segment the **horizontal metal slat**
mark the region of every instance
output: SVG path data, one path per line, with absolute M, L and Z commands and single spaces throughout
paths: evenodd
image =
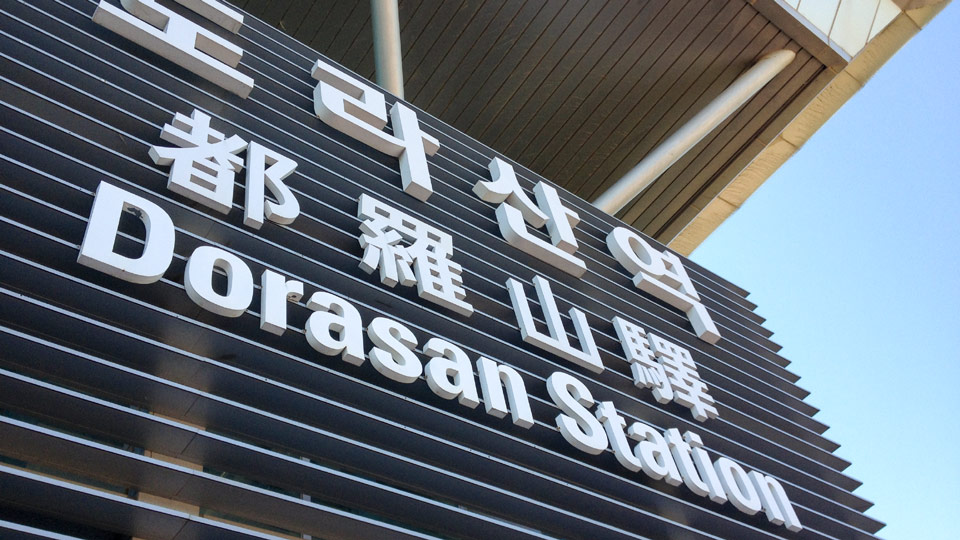
M 82 540 L 74 536 L 70 536 L 33 527 L 5 520 L 0 520 L 0 533 L 2 537 L 9 540 Z
M 345 424 L 343 419 L 325 419 L 313 406 L 362 419 L 371 431 L 351 427 L 346 434 L 376 438 L 384 451 L 427 439 L 431 448 L 445 447 L 433 438 L 449 437 L 464 461 L 443 457 L 445 491 L 456 485 L 491 495 L 504 481 L 516 492 L 501 494 L 492 508 L 502 508 L 511 497 L 541 496 L 523 482 L 558 490 L 545 506 L 524 502 L 545 521 L 552 511 L 560 524 L 573 499 L 598 501 L 628 527 L 618 499 L 667 516 L 692 503 L 707 532 L 731 522 L 754 523 L 724 507 L 710 506 L 654 481 L 647 489 L 644 477 L 626 479 L 609 454 L 589 459 L 566 446 L 546 419 L 556 412 L 542 390 L 543 376 L 567 365 L 518 341 L 515 327 L 501 323 L 513 316 L 501 284 L 507 274 L 525 280 L 532 274 L 554 272 L 538 262 L 514 262 L 497 235 L 491 207 L 468 193 L 473 183 L 484 178 L 490 150 L 421 113 L 421 124 L 442 138 L 444 152 L 430 160 L 438 190 L 429 208 L 405 199 L 397 205 L 459 237 L 480 230 L 476 244 L 458 246 L 456 259 L 468 263 L 467 285 L 479 311 L 468 331 L 456 330 L 464 322 L 418 300 L 410 290 L 389 291 L 356 270 L 355 194 L 364 190 L 387 196 L 396 192 L 396 162 L 320 124 L 310 113 L 313 82 L 305 72 L 317 56 L 312 51 L 250 19 L 237 39 L 245 50 L 242 70 L 254 72 L 258 86 L 250 100 L 226 99 L 190 75 L 89 21 L 95 1 L 67 0 L 45 4 L 11 3 L 0 9 L 0 44 L 5 115 L 13 119 L 2 128 L 0 166 L 4 178 L 0 248 L 11 252 L 4 275 L 7 322 L 19 325 L 15 305 L 29 310 L 20 327 L 36 337 L 46 333 L 78 354 L 81 350 L 131 364 L 109 348 L 112 343 L 136 357 L 147 354 L 181 359 L 164 374 L 188 382 L 191 368 L 202 388 L 240 401 L 230 404 L 205 396 L 189 402 L 198 409 L 176 409 L 171 396 L 155 396 L 179 416 L 223 421 L 239 439 L 254 432 L 270 445 L 277 433 L 295 449 L 306 448 L 319 437 L 257 426 L 241 402 L 332 430 Z M 687 321 L 677 312 L 638 293 L 606 251 L 604 236 L 617 223 L 571 197 L 583 220 L 577 234 L 591 271 L 583 281 L 559 283 L 554 292 L 603 322 L 618 311 L 689 346 L 725 412 L 704 426 L 690 422 L 677 405 L 652 405 L 648 395 L 636 396 L 608 324 L 595 330 L 609 370 L 600 377 L 586 376 L 588 386 L 601 400 L 612 396 L 629 418 L 704 433 L 709 448 L 751 467 L 783 477 L 789 493 L 812 511 L 811 532 L 832 531 L 831 519 L 870 531 L 875 522 L 854 512 L 870 505 L 848 492 L 860 483 L 837 473 L 849 463 L 830 454 L 838 445 L 821 436 L 827 427 L 809 417 L 817 410 L 800 400 L 807 395 L 779 355 L 742 290 L 690 263 L 690 272 L 726 337 L 717 348 L 691 340 Z M 256 307 L 236 321 L 226 321 L 192 306 L 179 283 L 184 254 L 203 242 L 234 249 L 257 270 L 266 264 L 310 277 L 310 283 L 360 299 L 362 313 L 395 315 L 423 335 L 452 336 L 473 355 L 493 353 L 519 368 L 533 389 L 536 427 L 526 433 L 434 397 L 422 383 L 404 387 L 378 378 L 369 370 L 340 366 L 316 357 L 295 334 L 280 338 L 258 332 Z M 291 152 L 302 163 L 295 186 L 306 210 L 294 227 L 268 226 L 254 235 L 238 226 L 237 211 L 224 220 L 164 192 L 166 171 L 150 166 L 144 152 L 173 111 L 194 106 L 207 109 L 230 130 Z M 167 279 L 146 289 L 121 283 L 76 265 L 76 250 L 93 189 L 104 173 L 147 186 L 133 188 L 173 210 L 184 243 Z M 496 477 L 519 466 L 548 472 L 548 478 L 527 472 L 507 481 Z M 291 307 L 293 334 L 308 313 L 301 305 Z M 191 352 L 220 357 L 231 365 L 213 368 Z M 43 319 L 67 322 L 65 334 L 43 325 Z M 518 167 L 524 187 L 540 178 Z M 419 459 L 432 459 L 427 448 L 408 450 Z M 98 393 L 115 392 L 109 385 L 89 381 Z M 269 402 L 281 394 L 291 400 L 281 406 Z M 119 392 L 136 401 L 134 387 Z M 562 482 L 582 484 L 588 489 L 562 487 Z M 406 480 L 427 489 L 425 480 Z
M 331 418 L 335 415 L 341 415 L 344 413 L 328 413 L 317 409 L 316 402 L 304 401 L 300 403 L 297 398 L 297 394 L 289 394 L 285 397 L 276 397 L 272 400 L 289 404 L 290 410 L 297 410 L 301 409 L 308 410 L 316 410 L 319 417 L 327 419 Z M 209 407 L 199 407 L 194 405 L 192 400 L 179 399 L 178 403 L 189 403 L 192 412 L 200 415 L 191 418 L 191 422 L 209 422 L 208 414 L 200 411 L 210 411 Z M 263 421 L 250 421 L 232 429 L 239 433 L 252 433 L 250 426 L 261 425 Z M 228 418 L 232 419 L 236 418 L 236 413 L 231 414 L 221 414 L 215 415 L 221 423 Z M 88 377 L 96 380 L 103 379 L 110 379 L 110 377 L 99 377 L 91 371 Z M 440 450 L 434 451 L 427 450 L 427 455 L 443 455 L 444 451 Z M 858 516 L 857 514 L 846 516 L 846 519 L 856 521 Z M 363 428 L 357 433 L 366 433 L 370 431 L 369 428 Z M 821 506 L 822 502 L 809 501 L 817 507 Z M 471 470 L 477 465 L 473 464 L 469 464 L 466 470 Z M 171 414 L 175 411 L 165 409 L 164 414 Z M 260 392 L 251 392 L 247 389 L 246 394 L 260 394 Z M 795 497 L 795 502 L 803 502 L 804 497 L 799 499 Z M 201 376 L 201 380 L 207 380 L 212 377 Z M 167 360 L 163 360 L 163 366 L 171 363 Z M 131 387 L 135 393 L 135 386 L 126 385 L 125 387 Z M 423 446 L 424 442 L 414 443 L 419 446 Z M 28 357 L 37 357 L 39 354 L 32 354 Z M 346 420 L 352 424 L 355 420 Z M 224 377 L 218 377 L 219 380 Z M 24 312 L 21 308 L 19 311 Z M 270 440 L 269 438 L 264 440 Z
M 239 356 L 244 357 L 253 357 L 247 354 L 242 354 Z M 94 302 L 95 305 L 104 305 L 100 302 Z M 191 334 L 191 332 L 185 332 L 186 336 L 187 335 Z M 295 377 L 294 380 L 296 379 Z
M 122 534 L 139 537 L 149 540 L 189 540 L 204 538 L 230 537 L 240 539 L 283 540 L 282 538 L 241 528 L 138 501 L 0 464 L 0 504 L 15 508 L 22 508 L 59 518 L 97 526 Z
M 182 336 L 185 342 L 192 342 L 200 339 L 196 329 L 189 329 L 185 330 L 179 330 L 175 335 Z M 237 350 L 236 354 L 240 359 L 249 358 L 256 358 L 263 353 L 254 352 L 246 353 Z M 86 304 L 95 306 L 106 305 L 103 300 L 94 300 L 92 298 L 84 301 L 85 306 Z M 279 374 L 283 371 L 282 364 L 277 364 L 271 363 L 269 366 L 273 369 L 275 374 Z M 284 377 L 288 380 L 297 380 L 302 377 L 287 375 Z M 165 327 L 169 326 L 169 323 L 163 323 L 157 322 L 154 326 Z M 481 446 L 490 445 L 489 440 L 482 443 L 479 442 L 475 443 Z M 359 403 L 363 402 L 370 403 L 369 398 L 364 398 L 357 401 Z M 395 410 L 396 404 L 385 408 L 384 410 Z M 141 314 L 139 323 L 147 323 Z M 463 432 L 451 426 L 452 432 Z M 356 391 L 345 391 L 343 395 L 348 395 Z M 203 341 L 209 342 L 211 337 L 207 336 Z M 44 250 L 45 253 L 51 253 L 50 248 Z M 178 320 L 175 324 L 181 324 L 182 321 Z M 401 404 L 406 405 L 407 401 L 402 401 Z M 780 476 L 784 476 L 783 471 Z M 306 373 L 304 376 L 309 377 Z M 76 291 L 72 294 L 76 295 Z M 801 482 L 803 481 L 801 476 Z
M 176 423 L 80 394 L 0 369 L 0 377 L 13 396 L 0 396 L 0 402 L 24 411 L 47 416 L 56 413 L 57 408 L 69 407 L 75 418 L 70 420 L 71 424 L 87 430 L 94 429 L 100 434 L 117 429 L 131 439 L 147 441 L 147 446 L 174 457 L 196 457 L 203 447 L 193 449 L 197 435 L 196 428 L 178 428 Z M 634 526 L 640 522 L 649 533 L 688 538 L 703 538 L 686 527 L 648 513 L 639 511 L 621 504 L 618 509 L 621 514 L 626 510 L 635 515 L 627 522 Z M 286 421 L 287 425 L 302 433 L 293 435 L 303 441 L 294 444 L 296 453 L 312 459 L 325 459 L 325 456 L 316 454 L 315 448 L 326 446 L 326 442 L 317 430 Z M 275 420 L 261 414 L 261 420 L 247 423 L 243 435 L 258 436 L 257 431 L 271 430 L 271 425 L 263 425 Z M 614 501 L 594 501 L 587 506 L 595 512 L 600 512 L 609 519 L 624 519 L 631 516 L 607 514 L 604 507 Z M 270 435 L 275 444 L 283 444 L 290 437 L 275 430 Z M 604 529 L 614 531 L 609 525 L 594 523 L 594 531 L 582 538 L 592 538 Z M 542 492 L 538 498 L 557 498 L 556 487 L 562 487 L 561 491 L 569 491 L 570 487 L 557 484 L 553 493 Z M 743 525 L 725 519 L 726 526 L 744 533 Z M 31 399 L 21 399 L 15 403 L 9 403 L 14 397 Z M 113 422 L 118 422 L 123 428 L 114 428 Z M 173 433 L 182 433 L 178 436 L 167 439 Z M 749 534 L 741 537 L 762 537 Z M 567 530 L 566 535 L 573 534 L 574 530 Z M 638 521 L 637 515 L 645 516 Z M 599 534 L 606 539 L 608 534 Z
M 99 480 L 131 487 L 143 492 L 285 529 L 326 537 L 355 538 L 362 536 L 376 538 L 388 535 L 392 538 L 421 538 L 427 536 L 310 501 L 219 477 L 211 474 L 139 455 L 15 420 L 0 417 L 0 452 L 37 463 L 73 471 Z M 420 523 L 432 522 L 441 531 L 458 532 L 472 538 L 510 537 L 515 538 L 548 538 L 529 529 L 520 529 L 500 520 L 483 519 L 454 507 L 447 507 L 445 512 L 432 512 L 432 516 L 418 516 Z M 402 506 L 401 497 L 393 496 L 393 503 Z
M 489 212 L 485 212 L 484 215 L 487 217 L 483 218 L 489 221 L 491 219 L 489 215 L 490 214 Z M 685 326 L 686 323 L 685 322 L 680 326 Z M 608 256 L 605 255 L 603 256 L 608 258 Z M 633 294 L 637 294 L 635 291 Z M 472 201 L 475 203 L 476 203 L 476 201 Z M 733 337 L 735 336 L 731 336 L 731 338 Z M 309 93 L 309 92 L 310 91 L 306 92 Z

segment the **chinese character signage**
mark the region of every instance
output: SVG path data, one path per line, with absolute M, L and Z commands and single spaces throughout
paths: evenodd
M 197 321 L 197 336 L 217 333 L 208 345 L 200 337 L 188 355 L 254 371 L 260 379 L 335 404 L 344 419 L 337 426 L 362 445 L 377 440 L 391 459 L 421 451 L 415 443 L 398 450 L 377 438 L 394 427 L 464 456 L 462 468 L 448 467 L 458 479 L 483 458 L 497 463 L 475 483 L 499 490 L 497 475 L 518 467 L 533 486 L 540 476 L 559 478 L 556 490 L 593 490 L 618 505 L 656 508 L 662 501 L 693 507 L 701 519 L 747 520 L 738 531 L 799 531 L 808 500 L 794 483 L 793 466 L 748 447 L 760 438 L 736 423 L 753 414 L 764 415 L 749 428 L 777 431 L 779 419 L 793 420 L 786 406 L 768 414 L 739 397 L 745 383 L 775 387 L 780 381 L 757 378 L 752 366 L 734 365 L 751 344 L 735 330 L 738 319 L 701 269 L 524 168 L 327 60 L 284 50 L 282 81 L 264 75 L 247 64 L 279 61 L 281 54 L 249 36 L 262 30 L 222 3 L 210 0 L 92 2 L 85 22 L 107 39 L 135 48 L 139 68 L 172 73 L 191 89 L 179 94 L 157 85 L 129 93 L 147 113 L 131 113 L 121 147 L 82 174 L 90 207 L 63 213 L 83 227 L 61 243 L 71 252 L 67 270 L 132 298 L 128 312 L 153 308 L 178 321 Z M 284 362 L 316 369 L 315 378 L 273 380 L 271 371 Z M 238 343 L 263 349 L 254 355 L 222 350 Z M 162 341 L 172 331 L 141 332 Z M 631 502 L 627 484 L 644 500 Z M 783 453 L 808 444 L 790 441 Z M 324 423 L 332 442 L 341 434 Z
M 622 466 L 676 486 L 686 483 L 694 493 L 722 502 L 728 500 L 748 515 L 766 509 L 770 518 L 799 531 L 799 522 L 775 479 L 747 470 L 725 457 L 713 462 L 701 455 L 699 469 L 689 466 L 699 436 L 689 431 L 682 438 L 675 428 L 662 433 L 639 421 L 628 426 L 612 401 L 596 402 L 588 388 L 575 376 L 560 370 L 546 380 L 549 395 L 561 412 L 556 418 L 557 430 L 573 447 L 592 455 L 611 449 Z M 477 387 L 472 359 L 461 347 L 441 337 L 432 337 L 422 347 L 427 363 L 417 357 L 418 338 L 406 325 L 386 317 L 376 317 L 366 325 L 366 336 L 375 346 L 363 354 L 363 319 L 349 300 L 319 290 L 311 295 L 305 306 L 314 311 L 304 326 L 304 336 L 314 350 L 360 366 L 368 359 L 375 370 L 390 380 L 410 385 L 423 377 L 435 395 L 473 409 L 483 400 L 487 413 L 502 418 L 509 409 L 515 425 L 531 429 L 529 396 L 523 378 L 512 369 L 480 356 L 476 362 L 482 393 Z M 232 211 L 235 175 L 246 166 L 243 224 L 260 230 L 266 218 L 280 226 L 292 224 L 300 212 L 296 196 L 283 182 L 298 166 L 291 158 L 211 127 L 211 116 L 195 109 L 189 117 L 178 112 L 158 136 L 176 147 L 153 145 L 148 152 L 155 164 L 170 167 L 168 190 L 226 215 Z M 467 318 L 474 314 L 450 234 L 364 192 L 357 200 L 360 258 L 358 267 L 387 287 L 416 287 L 419 298 Z M 132 283 L 152 283 L 164 274 L 173 257 L 175 228 L 169 216 L 153 203 L 104 182 L 100 185 L 77 261 Z M 565 207 L 556 190 L 542 182 L 534 185 L 535 204 L 522 189 L 511 166 L 498 157 L 490 163 L 491 180 L 477 182 L 472 190 L 484 201 L 498 204 L 496 215 L 505 243 L 578 278 L 588 269 L 583 261 L 573 256 L 578 246 L 572 229 L 580 220 L 577 213 Z M 689 350 L 618 315 L 611 319 L 638 392 L 649 390 L 657 402 L 681 404 L 700 423 L 720 415 Z M 577 344 L 571 343 L 548 278 L 536 275 L 532 282 L 547 332 L 540 330 L 523 284 L 512 277 L 505 281 L 522 341 L 596 374 L 605 371 L 586 313 L 574 307 L 569 310 Z M 678 257 L 652 248 L 642 237 L 620 226 L 608 234 L 611 255 L 633 274 L 636 286 L 673 306 L 685 308 L 699 338 L 715 342 L 719 337 Z M 238 256 L 219 247 L 201 245 L 188 258 L 183 280 L 187 295 L 200 307 L 224 317 L 242 317 L 254 299 L 255 279 L 248 265 Z M 260 277 L 260 328 L 280 336 L 288 328 L 287 306 L 304 298 L 304 284 L 267 269 Z M 122 211 L 135 211 L 147 229 L 143 253 L 137 258 L 124 257 L 112 249 Z M 389 136 L 352 116 L 346 123 L 332 122 L 334 126 L 364 141 L 382 141 Z M 334 102 L 342 113 L 347 99 L 383 108 L 384 96 L 365 86 L 360 92 L 361 102 L 338 90 Z M 423 159 L 419 180 L 404 180 L 403 191 L 424 201 L 432 191 Z M 548 228 L 550 243 L 527 231 L 527 225 Z M 226 275 L 226 292 L 216 290 L 212 284 L 217 272 Z M 415 115 L 407 109 L 410 128 L 420 137 Z

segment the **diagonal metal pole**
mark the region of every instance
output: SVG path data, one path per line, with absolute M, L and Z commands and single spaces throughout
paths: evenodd
M 796 55 L 792 50 L 777 50 L 762 57 L 701 111 L 647 155 L 644 159 L 595 200 L 593 205 L 613 216 L 628 204 L 679 159 L 752 97 L 766 84 L 792 62 Z

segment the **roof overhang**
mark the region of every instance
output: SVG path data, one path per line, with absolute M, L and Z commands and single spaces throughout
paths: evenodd
M 594 200 L 712 100 L 765 53 L 781 49 L 796 51 L 796 57 L 784 70 L 627 205 L 616 216 L 662 242 L 688 254 L 817 128 L 864 80 L 848 71 L 849 54 L 782 0 L 745 0 L 725 2 L 624 2 L 615 0 L 566 2 L 435 2 L 400 0 L 399 7 L 405 99 L 582 198 Z M 371 80 L 375 78 L 369 2 L 233 0 L 236 5 L 282 29 L 333 60 Z

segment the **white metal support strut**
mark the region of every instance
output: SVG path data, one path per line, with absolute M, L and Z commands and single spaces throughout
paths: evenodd
M 403 88 L 402 53 L 401 49 L 398 0 L 371 0 L 371 12 L 376 78 L 377 84 L 401 99 L 404 97 Z
M 628 204 L 671 166 L 715 128 L 723 122 L 788 65 L 792 62 L 796 55 L 793 51 L 779 50 L 767 54 L 762 57 L 701 111 L 652 151 L 639 163 L 594 201 L 594 205 L 608 214 L 614 215 Z

